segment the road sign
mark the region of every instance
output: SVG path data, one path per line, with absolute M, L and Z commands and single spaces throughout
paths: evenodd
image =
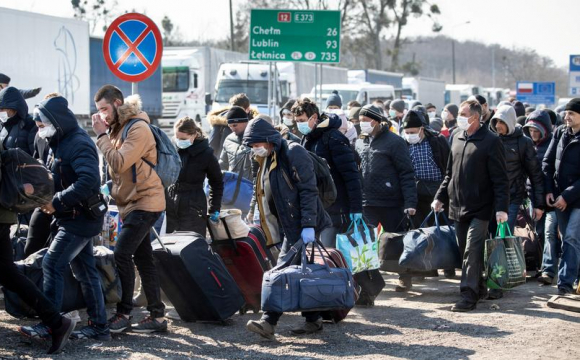
M 155 72 L 161 60 L 163 48 L 161 35 L 158 28 L 153 21 L 144 15 L 136 13 L 130 13 L 121 16 L 114 20 L 105 33 L 103 44 L 103 52 L 106 64 L 113 73 L 121 79 L 130 82 L 137 82 L 145 80 Z
M 569 76 L 569 95 L 575 97 L 580 97 L 580 55 L 570 55 Z
M 263 61 L 292 61 L 322 63 L 338 63 L 340 59 L 340 33 L 341 15 L 340 11 L 316 10 L 276 10 L 252 9 L 251 14 L 249 59 Z
M 555 82 L 517 82 L 517 100 L 522 102 L 526 102 L 530 104 L 555 104 Z

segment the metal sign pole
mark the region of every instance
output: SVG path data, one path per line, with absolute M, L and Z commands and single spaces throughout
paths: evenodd
M 314 93 L 314 99 L 316 105 L 318 102 L 318 77 L 317 64 L 313 64 L 316 66 L 314 68 L 315 72 L 315 76 Z
M 138 82 L 132 82 L 132 95 L 134 95 L 138 93 Z
M 321 101 L 320 108 L 321 110 L 323 106 L 322 101 L 322 95 L 323 77 L 323 64 L 321 63 L 319 64 L 320 72 L 320 76 L 319 76 L 321 91 L 320 89 L 321 97 L 320 95 Z
M 272 83 L 271 85 L 272 77 L 272 64 L 273 63 L 269 62 L 268 81 L 268 97 L 267 102 L 268 100 L 268 115 L 271 116 L 271 101 Z

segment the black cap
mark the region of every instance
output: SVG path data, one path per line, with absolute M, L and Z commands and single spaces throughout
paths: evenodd
M 436 106 L 431 103 L 427 103 L 424 107 L 428 110 L 432 108 L 436 108 Z
M 481 95 L 477 94 L 479 95 L 475 95 L 476 100 L 481 104 L 479 105 L 483 105 L 487 103 L 487 102 L 486 98 Z
M 230 108 L 226 115 L 227 123 L 230 124 L 241 123 L 250 121 L 249 120 L 248 115 L 245 110 L 241 107 L 237 106 L 232 106 L 234 107 Z
M 404 116 L 402 124 L 403 128 L 403 129 L 412 128 L 418 128 L 424 126 L 424 122 L 423 121 L 424 117 L 423 116 L 419 111 L 415 110 L 411 110 Z
M 568 111 L 573 111 L 580 114 L 580 98 L 572 98 L 566 105 L 565 110 Z
M 382 110 L 376 106 L 369 104 L 367 104 L 361 108 L 360 113 L 359 111 L 359 116 L 365 116 L 370 118 L 378 122 L 382 122 L 384 117 L 382 114 L 383 114 Z
M 11 80 L 7 75 L 0 73 L 0 83 L 9 84 Z

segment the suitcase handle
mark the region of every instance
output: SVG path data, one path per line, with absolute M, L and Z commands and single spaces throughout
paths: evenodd
M 238 249 L 236 241 L 232 238 L 229 228 L 225 219 L 220 217 L 219 219 L 222 223 L 227 234 L 229 243 L 230 243 L 237 255 L 239 255 Z M 218 243 L 220 241 L 216 241 L 214 235 L 212 231 L 210 221 L 211 221 L 208 217 L 207 222 L 207 226 L 212 242 Z
M 151 227 L 151 229 L 153 232 L 157 240 L 161 246 L 162 248 L 165 252 L 169 252 L 168 251 L 166 247 L 161 240 L 159 235 L 154 227 Z

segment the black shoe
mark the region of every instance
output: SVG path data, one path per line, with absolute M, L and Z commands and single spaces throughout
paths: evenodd
M 451 311 L 456 312 L 468 312 L 476 309 L 476 304 L 478 303 L 474 303 L 464 299 L 462 299 L 454 305 L 452 306 Z
M 486 298 L 488 300 L 495 300 L 503 298 L 503 291 L 500 289 L 491 289 L 488 294 Z
M 553 277 L 552 277 L 545 273 L 542 273 L 538 278 L 537 280 L 540 284 L 545 285 L 552 285 L 553 283 Z
M 52 344 L 47 354 L 54 354 L 60 352 L 65 346 L 68 341 L 71 334 L 76 326 L 76 321 L 63 317 L 61 326 L 52 330 Z
M 141 320 L 137 325 L 133 327 L 133 331 L 139 333 L 167 332 L 167 319 L 160 322 L 150 316 L 149 316 Z
M 569 289 L 563 288 L 558 288 L 558 295 L 563 296 L 570 294 L 573 294 L 574 291 Z
M 108 320 L 108 324 L 110 333 L 115 333 L 113 334 L 121 333 L 125 331 L 132 331 L 132 326 L 131 322 L 132 316 L 127 317 L 121 314 L 116 313 Z
M 412 278 L 410 277 L 400 277 L 396 286 L 395 289 L 396 292 L 408 292 L 412 287 Z
M 448 279 L 455 279 L 456 277 L 456 273 L 455 269 L 451 270 L 444 270 L 444 277 Z
M 101 341 L 110 341 L 111 337 L 109 328 L 107 324 L 101 325 L 94 324 L 92 321 L 89 321 L 87 326 L 83 327 L 78 331 L 74 331 L 71 335 L 71 339 L 87 339 Z

